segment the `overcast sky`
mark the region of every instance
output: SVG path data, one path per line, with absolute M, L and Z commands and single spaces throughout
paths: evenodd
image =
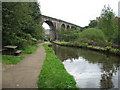
M 113 10 L 116 15 L 118 15 L 118 3 L 120 0 L 38 0 L 39 3 L 40 1 L 41 13 L 44 15 L 52 17 L 66 21 L 83 27 L 83 26 L 87 26 L 89 24 L 90 20 L 96 19 L 96 17 L 100 16 L 101 12 L 102 8 L 103 10 L 104 5 L 108 5 L 108 3 Z

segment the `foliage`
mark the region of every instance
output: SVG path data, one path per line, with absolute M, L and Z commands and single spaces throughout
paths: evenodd
M 107 50 L 109 50 L 113 47 L 108 46 L 104 48 Z
M 90 26 L 83 26 L 85 27 L 81 27 L 81 32 L 85 30 L 86 29 L 90 28 Z
M 96 20 L 91 20 L 88 27 L 87 25 L 86 27 L 98 28 L 102 30 L 105 35 L 107 43 L 109 43 L 120 44 L 120 27 L 119 29 L 120 22 L 120 18 L 119 17 L 115 17 L 115 13 L 114 15 L 112 8 L 111 10 L 110 6 L 107 6 L 106 8 L 106 4 L 102 10 L 100 17 L 97 17 Z
M 113 48 L 117 48 L 120 49 L 120 45 L 113 44 L 105 43 L 101 43 L 90 41 L 85 41 L 82 43 L 87 43 L 89 45 L 98 46 L 102 47 L 106 47 L 109 46 Z
M 116 25 L 116 30 L 114 34 L 113 33 L 113 37 L 112 42 L 116 44 L 120 45 L 120 18 L 118 17 L 115 18 L 116 23 L 117 27 Z
M 87 43 L 81 43 L 80 46 L 85 47 L 89 46 L 88 45 Z
M 2 63 L 5 64 L 16 64 L 20 62 L 22 59 L 23 61 L 24 56 L 12 56 L 6 55 L 2 55 Z
M 69 75 L 65 69 L 63 64 L 62 63 L 56 56 L 52 49 L 46 45 L 44 45 L 44 46 L 46 50 L 46 58 L 43 65 L 41 72 L 39 76 L 38 85 L 39 88 L 76 88 L 75 83 L 76 85 L 74 78 L 70 75 Z
M 29 46 L 25 48 L 22 52 L 24 54 L 31 54 L 36 51 L 37 47 L 38 46 L 33 45 L 35 46 Z
M 88 41 L 92 41 L 101 42 L 105 42 L 106 38 L 105 40 L 105 36 L 104 33 L 99 29 L 93 28 L 89 28 L 85 30 L 79 34 L 79 38 L 78 38 L 75 40 L 79 42 Z
M 57 39 L 61 41 L 66 41 L 66 42 L 70 41 L 70 42 L 75 40 L 78 36 L 80 34 L 77 34 L 81 31 L 77 28 L 66 30 L 63 28 L 61 28 L 57 30 L 57 34 L 58 38 Z
M 30 45 L 34 43 L 33 40 L 34 37 L 37 40 L 43 38 L 43 35 L 44 31 L 41 25 L 40 24 L 41 16 L 39 6 L 36 2 L 3 2 L 2 5 L 2 15 L 3 13 L 2 17 L 3 21 L 2 19 L 3 33 L 2 31 L 3 39 L 3 46 L 6 45 L 16 45 L 20 47 L 21 48 L 23 48 L 25 46 Z
M 120 53 L 120 49 L 111 48 L 110 51 L 110 52 L 119 53 Z
M 63 28 L 59 28 L 57 31 L 57 40 L 63 41 L 63 35 L 65 30 Z
M 93 28 L 97 27 L 97 20 L 91 20 L 89 24 L 90 29 L 91 28 Z
M 106 36 L 109 43 L 110 42 L 111 42 L 113 38 L 113 36 L 117 29 L 116 21 L 115 20 L 115 16 L 112 9 L 111 10 L 110 6 L 106 7 L 105 5 L 104 8 L 102 10 L 101 16 L 99 17 L 98 22 L 98 28 L 102 29 L 102 30 Z
M 64 42 L 66 41 L 62 42 L 54 41 L 55 43 L 64 44 L 65 45 L 66 43 L 66 45 L 70 43 L 68 42 Z
M 39 44 L 44 43 L 39 41 L 36 43 Z

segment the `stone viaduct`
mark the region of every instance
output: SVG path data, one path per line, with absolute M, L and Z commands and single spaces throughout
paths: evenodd
M 80 28 L 80 26 L 67 22 L 62 20 L 51 17 L 43 15 L 42 16 L 41 24 L 45 23 L 44 22 L 48 24 L 50 28 L 50 34 L 49 32 L 50 37 L 50 41 L 52 41 L 56 40 L 57 37 L 56 32 L 57 29 L 64 28 L 65 30 L 69 30 L 73 28 Z

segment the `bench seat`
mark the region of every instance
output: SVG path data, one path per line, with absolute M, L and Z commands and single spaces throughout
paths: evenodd
M 16 56 L 20 54 L 22 51 L 23 50 L 17 50 L 15 53 Z

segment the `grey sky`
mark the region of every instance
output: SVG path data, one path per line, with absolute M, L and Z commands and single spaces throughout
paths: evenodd
M 118 15 L 120 18 L 120 2 L 119 0 L 118 7 Z
M 100 16 L 101 11 L 106 3 L 107 6 L 109 4 L 110 6 L 113 10 L 116 15 L 118 15 L 118 3 L 120 0 L 38 0 L 38 2 L 40 2 L 41 9 L 41 13 L 44 15 L 45 15 L 59 19 L 76 24 L 80 26 L 84 26 L 88 25 L 90 20 L 96 19 L 96 17 Z

